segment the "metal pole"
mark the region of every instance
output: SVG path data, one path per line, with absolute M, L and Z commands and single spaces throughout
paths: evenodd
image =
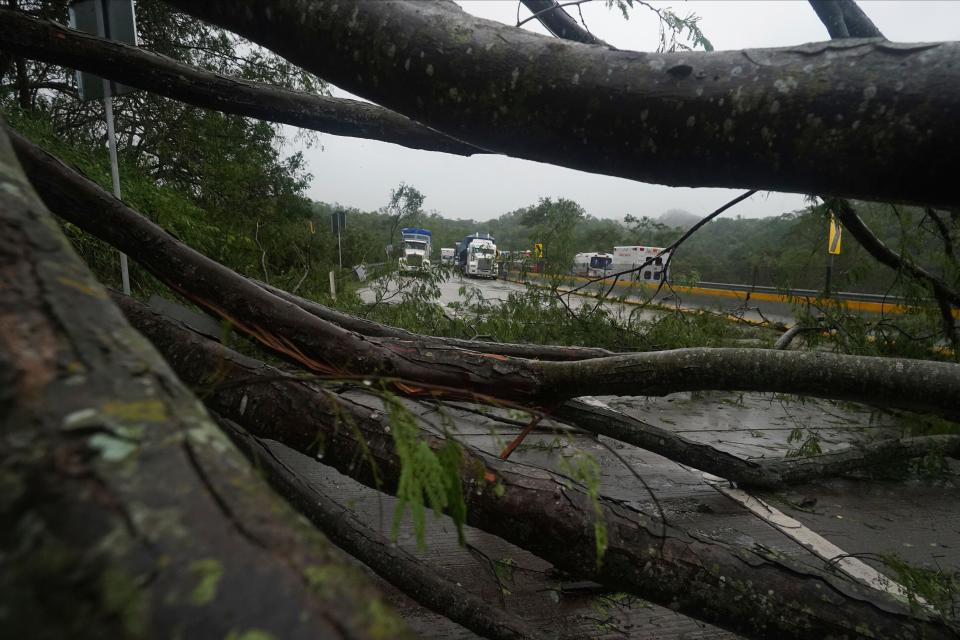
M 340 222 L 338 219 L 338 244 L 339 266 L 342 271 L 343 266 L 342 265 L 342 254 L 341 235 Z
M 110 82 L 104 79 L 104 89 L 105 95 L 104 100 L 111 167 L 113 194 L 117 199 L 121 200 L 117 147 Z M 129 295 L 131 291 L 127 255 L 120 251 L 120 260 L 122 283 L 123 294 Z
M 825 294 L 827 297 L 831 296 L 831 282 L 834 260 L 834 254 L 829 254 L 829 259 L 826 271 Z
M 109 80 L 103 78 L 103 86 L 105 113 L 110 157 L 113 192 L 114 197 L 120 200 L 121 196 L 115 127 L 113 110 L 112 93 L 112 86 Z M 98 27 L 98 35 L 109 39 L 111 35 L 111 29 L 109 23 L 109 8 L 107 0 L 101 0 L 94 5 Z M 127 255 L 120 251 L 120 258 L 122 289 L 125 295 L 130 295 L 130 283 Z

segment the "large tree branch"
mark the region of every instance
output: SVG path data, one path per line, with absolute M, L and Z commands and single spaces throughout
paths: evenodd
M 678 611 L 757 637 L 913 638 L 918 632 L 931 639 L 952 637 L 954 631 L 922 610 L 913 612 L 887 594 L 870 590 L 821 570 L 795 562 L 758 545 L 736 546 L 705 538 L 656 521 L 625 504 L 601 497 L 594 502 L 579 483 L 546 471 L 500 460 L 461 446 L 462 489 L 467 502 L 467 522 L 537 554 L 565 570 L 616 589 L 629 591 Z M 235 353 L 172 322 L 129 300 L 122 304 L 132 323 L 160 348 L 182 378 L 201 389 L 207 405 L 260 437 L 277 440 L 314 457 L 322 444 L 322 461 L 365 484 L 389 492 L 395 491 L 401 467 L 385 412 L 304 382 L 287 379 L 278 371 Z M 608 543 L 602 564 L 598 563 L 593 523 L 599 518 L 606 526 Z M 430 447 L 440 447 L 444 440 L 423 434 Z
M 416 394 L 442 393 L 447 396 L 471 399 L 480 396 L 547 405 L 573 397 L 598 394 L 659 395 L 680 391 L 730 389 L 792 393 L 955 415 L 960 404 L 960 365 L 940 362 L 759 349 L 691 349 L 622 355 L 569 362 L 537 361 L 482 352 L 482 342 L 473 350 L 392 338 L 371 338 L 346 330 L 264 290 L 252 282 L 180 243 L 166 232 L 19 135 L 10 134 L 22 164 L 48 206 L 64 218 L 131 255 L 165 283 L 214 316 L 226 320 L 277 353 L 317 373 L 334 377 L 371 376 L 394 380 L 401 391 Z
M 396 113 L 370 103 L 309 94 L 240 78 L 220 75 L 183 64 L 164 56 L 118 42 L 107 40 L 66 28 L 54 22 L 33 18 L 19 11 L 0 9 L 0 48 L 23 56 L 96 74 L 118 82 L 197 106 L 296 126 L 332 134 L 385 141 L 412 148 L 466 155 L 483 151 L 443 135 Z
M 670 185 L 741 187 L 944 204 L 960 200 L 951 183 L 960 134 L 950 115 L 960 108 L 960 43 L 905 45 L 872 41 L 812 44 L 783 49 L 653 54 L 621 51 L 560 41 L 472 17 L 446 3 L 404 2 L 336 2 L 241 0 L 231 3 L 170 0 L 171 5 L 240 33 L 342 87 L 470 143 L 507 154 L 584 170 Z
M 277 638 L 374 638 L 380 622 L 395 623 L 398 633 L 406 634 L 379 594 L 349 560 L 270 491 L 149 344 L 131 328 L 70 247 L 22 173 L 5 134 L 0 130 L 0 480 L 0 625 L 6 638 L 96 638 L 227 637 L 253 628 Z M 369 610 L 382 610 L 381 621 L 371 620 Z

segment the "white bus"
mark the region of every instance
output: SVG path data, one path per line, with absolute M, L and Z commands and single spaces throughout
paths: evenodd
M 585 253 L 579 253 L 574 257 L 573 274 L 588 277 L 601 277 L 607 275 L 612 272 L 612 267 L 614 258 L 612 254 L 601 252 L 589 252 Z

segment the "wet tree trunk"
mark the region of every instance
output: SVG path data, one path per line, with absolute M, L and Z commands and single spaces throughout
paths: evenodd
M 905 638 L 951 638 L 955 633 L 945 623 L 922 612 L 911 613 L 906 603 L 834 575 L 793 562 L 761 547 L 734 546 L 698 537 L 660 522 L 621 503 L 600 497 L 594 503 L 585 489 L 568 478 L 528 466 L 502 461 L 463 447 L 462 452 L 462 489 L 467 501 L 467 522 L 531 551 L 570 573 L 627 591 L 695 617 L 754 637 Z M 278 440 L 312 457 L 322 453 L 322 462 L 368 485 L 389 492 L 395 491 L 401 468 L 385 412 L 290 377 L 266 365 L 236 353 L 154 313 L 128 299 L 121 304 L 133 324 L 159 348 L 184 381 L 197 387 L 208 406 L 260 437 Z M 598 567 L 594 524 L 603 521 L 608 537 L 605 555 Z M 443 440 L 424 434 L 430 446 L 439 447 Z
M 789 48 L 718 52 L 640 53 L 560 41 L 473 17 L 452 3 L 279 0 L 192 1 L 168 0 L 168 4 L 241 34 L 343 88 L 464 141 L 493 151 L 593 172 L 677 186 L 716 186 L 838 195 L 870 199 L 949 205 L 959 200 L 951 186 L 960 135 L 950 115 L 960 110 L 960 43 L 908 44 L 863 40 L 802 45 Z
M 0 603 L 0 625 L 6 638 L 105 638 L 235 637 L 282 638 L 369 638 L 388 628 L 403 635 L 403 626 L 363 575 L 343 555 L 268 489 L 153 349 L 126 321 L 76 256 L 23 175 L 4 132 L 0 131 Z
M 452 347 L 444 344 L 392 338 L 370 338 L 340 327 L 270 293 L 250 281 L 180 243 L 166 232 L 14 132 L 11 136 L 25 170 L 52 211 L 132 256 L 166 284 L 218 318 L 223 318 L 270 349 L 315 373 L 343 378 L 363 376 L 386 380 L 403 393 L 485 401 L 496 398 L 546 407 L 580 395 L 663 395 L 679 391 L 719 389 L 781 392 L 870 403 L 954 416 L 960 406 L 960 365 L 927 361 L 760 349 L 691 349 L 629 354 L 575 361 L 538 361 L 483 352 Z

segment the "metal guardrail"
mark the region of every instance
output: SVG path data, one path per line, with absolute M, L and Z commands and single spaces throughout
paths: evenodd
M 810 289 L 793 289 L 785 290 L 774 287 L 725 283 L 705 282 L 699 282 L 695 286 L 699 288 L 725 290 L 729 291 L 758 292 L 796 297 L 819 297 L 823 295 L 822 291 Z M 854 292 L 834 292 L 830 296 L 839 299 L 894 304 L 905 304 L 905 299 L 900 296 Z

